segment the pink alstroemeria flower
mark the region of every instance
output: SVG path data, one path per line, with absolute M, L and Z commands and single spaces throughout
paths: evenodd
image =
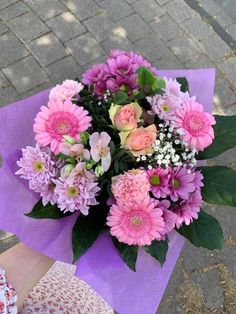
M 111 138 L 106 132 L 100 132 L 102 133 L 94 132 L 90 137 L 89 143 L 91 148 L 91 155 L 94 161 L 97 162 L 101 160 L 101 166 L 104 172 L 108 170 L 111 164 L 111 158 L 110 149 L 108 146 L 110 142 Z

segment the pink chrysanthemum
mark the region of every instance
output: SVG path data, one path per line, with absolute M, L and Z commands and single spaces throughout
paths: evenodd
M 92 177 L 95 181 L 95 177 L 91 173 L 84 169 L 80 169 L 78 172 L 76 168 L 68 177 L 64 178 L 60 177 L 59 179 L 54 181 L 55 185 L 56 185 L 55 189 L 55 193 L 57 196 L 57 202 L 59 207 L 61 211 L 65 212 L 69 212 L 80 211 L 83 215 L 88 215 L 89 210 L 90 206 L 98 204 L 96 198 L 96 196 L 100 189 L 97 182 L 93 181 Z M 84 165 L 81 163 L 82 167 Z M 77 169 L 80 165 L 79 163 Z
M 150 185 L 145 171 L 137 169 L 138 170 L 131 170 L 121 175 L 112 178 L 112 191 L 114 196 L 116 200 L 124 203 L 131 202 L 136 202 L 141 201 L 148 196 L 148 194 L 150 190 Z
M 58 154 L 59 145 L 61 144 L 64 135 L 68 135 L 74 138 L 79 138 L 79 133 L 84 131 L 88 129 L 91 125 L 91 118 L 86 110 L 82 107 L 77 106 L 69 100 L 67 100 L 64 102 L 59 99 L 55 101 L 49 101 L 48 106 L 42 106 L 41 111 L 37 114 L 33 128 L 36 134 L 35 138 L 37 142 L 40 146 L 45 146 L 50 145 L 51 151 Z
M 203 176 L 200 171 L 195 171 L 194 174 L 194 184 L 196 189 L 202 189 L 200 188 L 204 186 L 204 185 L 202 181 L 203 180 Z
M 165 94 L 169 96 L 174 96 L 178 97 L 182 94 L 181 89 L 181 85 L 175 80 L 177 79 L 168 78 L 168 80 L 165 76 L 164 79 L 166 84 L 165 89 Z
M 93 65 L 93 67 L 85 72 L 82 77 L 82 79 L 83 83 L 89 86 L 91 86 L 93 83 L 94 89 L 93 93 L 100 96 L 102 95 L 106 92 L 107 88 L 106 81 L 107 83 L 107 78 L 110 73 L 108 66 L 105 64 L 95 64 L 97 65 Z
M 184 133 L 183 140 L 187 143 L 189 147 L 199 149 L 197 150 L 202 150 L 211 144 L 214 138 L 214 132 L 212 127 L 216 122 L 214 117 L 210 113 L 206 112 L 205 113 L 202 105 L 190 99 L 183 102 L 182 106 L 176 110 L 176 117 L 174 123 L 174 127 L 183 129 Z
M 173 169 L 170 181 L 171 187 L 171 193 L 170 197 L 173 201 L 177 201 L 179 197 L 180 198 L 185 200 L 189 197 L 189 193 L 193 192 L 196 188 L 195 187 L 194 180 L 195 176 L 194 173 L 188 173 L 187 169 L 182 167 L 175 167 L 177 168 L 173 168 Z
M 177 215 L 176 226 L 178 229 L 184 222 L 184 224 L 189 225 L 193 220 L 198 218 L 198 213 L 199 213 L 202 201 L 202 198 L 200 190 L 197 190 L 189 196 L 188 200 L 184 201 L 181 202 L 179 206 L 178 204 L 174 209 L 175 214 Z
M 22 158 L 16 163 L 21 168 L 15 173 L 22 178 L 29 180 L 29 186 L 31 190 L 33 190 L 41 195 L 44 206 L 50 201 L 53 205 L 56 200 L 54 193 L 54 189 L 52 181 L 58 174 L 58 162 L 53 161 L 51 158 L 51 151 L 47 148 L 41 149 L 37 143 L 36 147 L 32 147 L 28 146 L 24 149 L 22 149 Z
M 150 170 L 147 171 L 147 173 L 150 185 L 151 185 L 151 191 L 156 198 L 164 198 L 168 195 L 170 194 L 170 189 L 169 185 L 170 173 L 168 169 L 164 169 L 160 167 L 158 167 L 158 168 Z
M 163 232 L 164 228 L 164 222 L 162 216 L 163 212 L 157 205 L 156 201 L 154 199 L 146 198 L 141 202 L 137 202 L 133 204 L 128 204 L 118 203 L 117 205 L 113 205 L 110 210 L 110 214 L 107 219 L 107 225 L 111 227 L 111 234 L 116 237 L 121 242 L 126 243 L 129 245 L 150 245 L 153 240 L 159 238 Z

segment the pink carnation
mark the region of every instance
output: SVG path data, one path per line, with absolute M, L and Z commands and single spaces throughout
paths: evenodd
M 49 101 L 48 106 L 42 106 L 41 111 L 37 114 L 33 128 L 36 134 L 35 138 L 37 143 L 41 146 L 45 146 L 50 145 L 52 152 L 57 153 L 59 152 L 59 145 L 61 144 L 64 135 L 68 135 L 79 140 L 79 133 L 85 131 L 91 126 L 91 122 L 92 118 L 88 116 L 88 112 L 82 107 L 77 106 L 69 100 L 67 100 L 64 102 L 59 99 L 55 101 L 53 100 Z
M 117 237 L 120 242 L 126 243 L 129 245 L 150 245 L 153 240 L 161 237 L 164 230 L 164 222 L 162 216 L 163 212 L 157 205 L 156 201 L 150 198 L 146 198 L 141 202 L 136 202 L 133 204 L 125 203 L 119 203 L 112 206 L 110 210 L 110 213 L 107 219 L 107 225 L 111 227 L 111 231 L 110 231 L 113 236 Z
M 214 132 L 212 127 L 216 122 L 214 117 L 210 113 L 206 112 L 205 113 L 202 105 L 190 99 L 184 101 L 181 107 L 176 110 L 176 117 L 174 123 L 174 127 L 183 129 L 184 133 L 183 140 L 187 143 L 189 147 L 199 149 L 197 150 L 202 150 L 211 144 L 214 138 Z
M 201 193 L 199 190 L 197 190 L 189 196 L 188 200 L 182 201 L 179 206 L 178 204 L 174 209 L 174 211 L 177 216 L 176 225 L 178 229 L 183 223 L 187 225 L 189 225 L 193 220 L 198 218 L 198 213 L 199 213 L 202 202 L 202 198 Z
M 112 191 L 114 196 L 117 201 L 125 203 L 136 202 L 142 201 L 143 199 L 147 197 L 150 189 L 150 185 L 145 171 L 137 169 L 138 170 L 133 169 L 121 175 L 112 178 Z
M 77 82 L 78 81 L 70 80 L 66 80 L 60 85 L 56 85 L 56 87 L 52 88 L 49 95 L 49 100 L 58 100 L 56 99 L 64 100 L 68 99 L 71 100 L 73 96 L 77 95 L 83 88 L 83 86 L 82 84 Z

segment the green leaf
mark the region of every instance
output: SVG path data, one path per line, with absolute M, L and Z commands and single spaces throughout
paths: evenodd
M 161 93 L 162 89 L 165 88 L 165 83 L 164 79 L 154 76 L 150 70 L 144 67 L 141 67 L 137 69 L 136 73 L 138 74 L 137 81 L 142 91 L 142 94 L 145 96 L 150 96 L 155 94 L 159 92 Z
M 205 149 L 204 151 L 199 153 L 197 157 L 198 160 L 202 160 L 211 158 L 215 157 L 219 155 L 227 150 L 236 146 L 236 116 L 223 116 L 215 115 L 216 123 L 213 127 L 215 136 L 215 138 L 212 144 Z
M 159 90 L 165 89 L 166 85 L 165 80 L 161 78 L 157 77 L 154 79 L 156 79 L 156 83 L 157 89 L 161 89 Z
M 166 255 L 168 251 L 168 244 L 167 240 L 163 240 L 161 241 L 153 240 L 150 246 L 144 246 L 144 250 L 153 257 L 160 262 L 161 266 L 163 265 L 166 259 Z
M 136 263 L 138 255 L 138 246 L 130 245 L 125 244 L 118 241 L 117 238 L 113 237 L 112 238 L 113 242 L 115 246 L 118 250 L 121 257 L 128 267 L 134 271 L 136 271 Z
M 224 238 L 222 229 L 220 225 L 216 219 L 202 210 L 201 210 L 199 214 L 199 219 L 194 221 L 189 226 L 185 225 L 179 229 L 176 230 L 191 242 L 194 246 L 206 248 L 211 250 L 216 249 L 222 249 L 224 245 Z
M 57 219 L 65 217 L 70 215 L 73 213 L 64 213 L 58 208 L 56 204 L 52 206 L 51 202 L 44 206 L 42 203 L 42 199 L 40 199 L 35 205 L 32 210 L 32 211 L 26 214 L 25 215 L 25 216 L 36 219 Z
M 104 204 L 100 204 L 92 207 L 91 206 L 89 215 L 85 216 L 82 214 L 80 214 L 73 228 L 72 233 L 72 242 L 73 254 L 74 258 L 73 259 L 74 263 L 78 259 L 91 247 L 98 237 L 103 226 L 105 222 L 104 207 L 103 209 Z
M 204 177 L 203 182 L 204 186 L 201 190 L 202 195 L 204 201 L 210 204 L 214 204 L 230 206 L 236 207 L 236 172 L 232 169 L 228 167 L 220 166 L 214 166 L 210 167 L 204 166 L 206 167 L 199 167 Z
M 128 96 L 125 92 L 121 91 L 118 91 L 118 92 L 114 94 L 114 103 L 119 105 L 124 103 L 128 103 L 130 100 Z
M 180 88 L 182 92 L 188 92 L 189 90 L 189 84 L 186 78 L 187 77 L 177 77 L 176 80 L 180 85 L 181 83 L 181 88 Z

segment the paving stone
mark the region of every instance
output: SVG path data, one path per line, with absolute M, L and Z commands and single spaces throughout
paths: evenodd
M 218 285 L 219 279 L 219 273 L 217 269 L 213 269 L 206 272 L 201 273 L 197 273 L 193 278 L 194 278 L 194 282 L 201 288 L 203 295 L 205 304 L 208 308 L 212 308 L 216 309 L 220 308 L 222 304 L 223 294 L 223 290 L 219 284 Z
M 12 236 L 12 234 L 4 231 L 0 230 L 0 241 L 1 241 L 8 238 Z
M 189 7 L 183 0 L 174 0 L 165 4 L 164 8 L 166 11 L 175 21 L 180 22 L 193 17 L 196 16 L 196 12 Z
M 200 53 L 199 48 L 198 48 L 193 40 L 187 37 L 182 37 L 180 38 L 176 38 L 168 42 L 167 44 L 177 57 L 184 62 L 186 62 L 193 58 Z
M 156 18 L 165 14 L 165 12 L 158 3 L 154 0 L 140 0 L 142 1 L 135 2 L 133 5 L 134 8 L 138 15 L 140 15 L 145 21 L 149 22 L 156 19 Z
M 80 36 L 66 43 L 66 46 L 70 52 L 74 57 L 76 60 L 80 65 L 84 65 L 90 61 L 94 60 L 94 59 L 103 55 L 104 55 L 104 52 L 102 48 L 98 44 L 94 38 L 88 33 L 85 34 Z
M 23 14 L 27 12 L 29 12 L 29 8 L 22 2 L 18 2 L 16 3 L 11 5 L 0 11 L 0 18 L 2 21 L 6 21 L 14 18 Z
M 53 82 L 57 83 L 61 83 L 63 80 L 68 79 L 75 79 L 76 77 L 80 77 L 82 73 L 82 70 L 71 56 L 69 56 L 52 64 L 47 67 L 46 70 L 49 76 L 52 80 Z
M 217 0 L 218 5 L 220 6 L 223 11 L 224 9 L 224 11 L 227 15 L 231 17 L 234 22 L 236 21 L 236 11 L 235 0 L 228 0 L 224 1 L 220 0 L 222 1 Z
M 104 0 L 99 3 L 99 7 L 100 6 L 107 11 L 108 15 L 115 21 L 116 21 L 129 15 L 133 13 L 134 12 L 132 8 L 123 0 L 118 0 L 120 1 L 114 0 Z
M 22 93 L 33 88 L 47 80 L 47 77 L 45 73 L 40 67 L 33 57 L 28 57 L 14 64 L 3 69 L 2 70 L 3 72 L 14 86 L 16 88 L 17 92 Z
M 19 36 L 21 40 L 25 42 L 29 42 L 34 39 L 48 32 L 49 30 L 47 26 L 32 12 L 29 12 L 25 14 L 7 22 L 6 22 L 9 27 Z
M 230 16 L 223 11 L 219 12 L 218 14 L 214 15 L 214 19 L 222 26 L 220 27 L 226 28 L 228 26 L 233 24 L 233 21 Z
M 158 4 L 162 5 L 172 0 L 155 0 Z
M 216 61 L 221 59 L 224 58 L 225 55 L 230 52 L 230 48 L 228 46 L 217 34 L 213 34 L 213 35 L 199 42 L 199 44 L 202 49 L 208 56 Z
M 8 29 L 6 25 L 1 23 L 0 24 L 0 35 L 1 35 L 7 31 L 8 31 Z
M 236 102 L 233 103 L 233 104 L 224 109 L 224 113 L 227 115 L 236 115 Z M 234 155 L 235 157 L 235 153 L 234 151 Z
M 67 55 L 67 53 L 64 47 L 56 37 L 51 33 L 49 33 L 31 42 L 27 45 L 30 50 L 34 56 L 40 64 L 40 65 L 45 66 L 50 64 L 62 58 Z
M 236 98 L 236 92 L 232 90 L 229 83 L 226 79 L 220 78 L 216 78 L 215 87 L 215 95 L 214 99 L 215 103 L 219 106 L 224 110 L 227 107 L 231 105 L 235 102 Z
M 175 21 L 167 15 L 166 15 L 164 16 L 163 16 L 150 23 L 151 28 L 154 30 L 163 41 L 167 41 L 174 38 L 179 37 L 182 33 L 183 35 L 183 29 L 181 29 Z
M 224 73 L 225 73 L 226 77 L 233 82 L 236 82 L 236 73 L 235 69 L 236 65 L 236 58 L 234 57 L 224 60 L 219 66 L 220 70 Z
M 9 82 L 3 73 L 0 71 L 0 89 L 4 88 L 9 85 Z
M 191 69 L 208 68 L 215 68 L 216 65 L 205 55 L 203 54 L 201 54 L 196 57 L 190 60 L 190 61 L 186 63 L 187 67 Z
M 55 86 L 55 83 L 51 82 L 53 81 L 48 80 L 47 81 L 31 89 L 26 92 L 25 92 L 20 95 L 20 99 L 24 99 L 34 95 L 42 91 L 50 88 L 50 89 Z
M 19 98 L 19 96 L 16 92 L 14 88 L 10 86 L 9 86 L 2 89 L 0 89 L 0 107 L 2 107 L 11 103 L 15 101 Z
M 107 55 L 102 55 L 104 56 L 100 56 L 91 61 L 87 63 L 82 67 L 83 71 L 83 73 L 87 70 L 89 69 L 95 64 L 105 63 L 107 59 Z
M 85 21 L 84 20 L 84 24 L 88 30 L 99 42 L 104 40 L 108 38 L 111 33 L 112 35 L 113 29 L 114 31 L 115 26 L 114 22 L 105 14 L 104 13 L 90 18 Z
M 134 2 L 138 0 L 126 0 L 127 3 L 130 4 L 134 3 Z
M 120 36 L 114 36 L 114 35 L 112 36 L 106 40 L 102 42 L 102 46 L 107 53 L 109 53 L 111 49 L 129 50 L 135 50 L 134 44 L 129 40 L 127 38 L 123 38 Z
M 187 33 L 189 33 L 194 39 L 201 40 L 213 34 L 213 30 L 211 26 L 207 25 L 201 18 L 196 17 L 196 18 L 184 21 L 181 25 Z
M 213 15 L 218 13 L 223 9 L 215 3 L 217 2 L 213 0 L 212 0 L 198 0 L 199 3 L 201 7 L 211 15 Z
M 148 34 L 152 33 L 152 32 L 148 25 L 136 14 L 135 14 L 125 18 L 119 22 L 119 25 L 124 28 L 127 34 L 127 35 L 131 41 L 135 41 L 140 38 L 147 35 Z
M 181 62 L 172 52 L 171 54 L 163 56 L 162 58 L 154 62 L 153 65 L 158 69 L 182 69 L 186 68 L 183 62 Z
M 8 65 L 24 57 L 29 54 L 28 50 L 27 50 L 17 37 L 12 33 L 8 32 L 1 36 L 0 37 L 0 68 L 6 67 Z
M 48 26 L 61 41 L 64 42 L 68 41 L 73 38 L 82 34 L 86 32 L 86 30 L 80 21 L 75 18 L 74 15 L 69 12 L 67 12 L 54 18 L 53 18 L 46 22 Z
M 8 6 L 13 3 L 17 2 L 19 0 L 1 0 L 0 3 L 0 9 L 2 9 Z
M 24 0 L 24 1 L 40 18 L 44 21 L 62 13 L 66 11 L 66 9 L 64 5 L 58 0 L 49 0 L 51 1 L 45 0 Z
M 96 3 L 92 0 L 85 0 L 87 1 L 81 0 L 62 0 L 62 1 L 67 8 L 78 17 L 79 20 L 81 21 L 89 17 L 94 16 L 102 12 L 102 9 L 98 7 Z
M 157 35 L 148 35 L 137 41 L 135 43 L 136 50 L 140 52 L 142 54 L 151 62 L 155 61 L 155 60 L 159 59 L 165 55 L 170 53 L 170 51 L 168 47 L 163 43 Z
M 230 26 L 226 29 L 227 31 L 234 40 L 236 40 L 236 24 L 234 24 Z
M 1 241 L 0 244 L 0 254 L 8 249 L 12 247 L 18 243 L 19 243 L 19 241 L 16 236 L 12 236 L 12 237 L 7 238 Z

